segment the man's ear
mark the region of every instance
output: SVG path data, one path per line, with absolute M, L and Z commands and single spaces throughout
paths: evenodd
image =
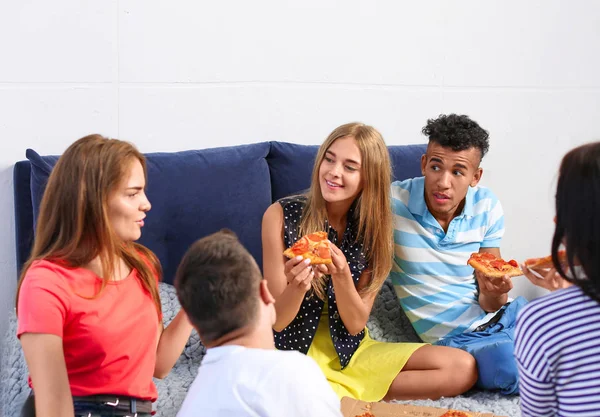
M 263 303 L 267 305 L 272 304 L 276 301 L 275 300 L 268 288 L 268 284 L 266 280 L 262 279 L 259 286 L 260 296 Z
M 483 173 L 483 169 L 480 167 L 478 167 L 476 171 L 470 184 L 471 187 L 475 187 L 480 181 L 482 177 Z
M 424 177 L 425 174 L 425 170 L 427 161 L 426 156 L 426 154 L 423 154 L 421 158 L 421 172 Z

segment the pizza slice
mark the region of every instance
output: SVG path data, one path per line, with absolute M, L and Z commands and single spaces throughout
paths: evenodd
M 309 234 L 302 237 L 293 245 L 282 253 L 290 259 L 300 255 L 305 259 L 310 259 L 312 264 L 332 264 L 330 243 L 325 232 L 321 231 Z
M 477 252 L 471 254 L 469 261 L 466 263 L 489 277 L 499 278 L 507 275 L 510 277 L 524 275 L 518 264 L 515 260 L 506 261 L 490 253 L 483 252 L 483 253 Z
M 532 258 L 525 260 L 524 264 L 529 269 L 545 269 L 554 267 L 552 260 L 552 256 L 551 255 L 539 258 Z M 559 261 L 561 265 L 567 265 L 568 261 L 567 260 L 566 251 L 562 250 L 558 251 L 558 255 Z
M 471 414 L 469 414 L 463 411 L 453 410 L 449 410 L 441 416 L 439 417 L 471 417 Z

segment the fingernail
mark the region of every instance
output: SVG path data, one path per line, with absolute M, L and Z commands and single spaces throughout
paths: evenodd
M 310 258 L 309 260 L 308 258 L 304 260 L 304 263 L 308 265 L 309 263 L 310 265 L 311 260 L 310 262 Z
M 302 256 L 296 256 L 296 258 L 295 259 L 299 261 L 302 260 Z

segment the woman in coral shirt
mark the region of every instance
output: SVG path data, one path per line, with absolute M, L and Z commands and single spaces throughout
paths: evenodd
M 150 250 L 134 242 L 140 238 L 145 216 L 151 206 L 145 194 L 146 168 L 144 156 L 129 143 L 96 135 L 81 138 L 71 145 L 59 159 L 50 176 L 41 204 L 32 255 L 23 269 L 17 295 L 18 333 L 30 374 L 29 383 L 33 390 L 23 409 L 23 415 L 52 416 L 87 416 L 150 415 L 157 392 L 152 377 L 165 377 L 181 353 L 191 331 L 191 326 L 182 311 L 164 331 L 158 287 L 161 270 L 158 260 Z

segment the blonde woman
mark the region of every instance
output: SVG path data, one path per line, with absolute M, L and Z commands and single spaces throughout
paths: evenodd
M 475 362 L 471 355 L 460 350 L 417 343 L 382 343 L 370 339 L 366 326 L 375 298 L 391 269 L 393 253 L 393 230 L 390 194 L 391 168 L 388 150 L 380 133 L 372 127 L 359 123 L 349 123 L 336 128 L 323 143 L 317 154 L 310 188 L 306 194 L 284 198 L 270 206 L 264 214 L 262 229 L 264 275 L 276 300 L 277 319 L 274 325 L 276 348 L 286 350 L 297 350 L 310 356 L 318 363 L 337 394 L 367 401 L 400 399 L 435 398 L 458 395 L 472 387 L 477 377 Z M 332 265 L 313 266 L 299 257 L 288 260 L 281 253 L 306 233 L 325 230 L 332 245 Z

